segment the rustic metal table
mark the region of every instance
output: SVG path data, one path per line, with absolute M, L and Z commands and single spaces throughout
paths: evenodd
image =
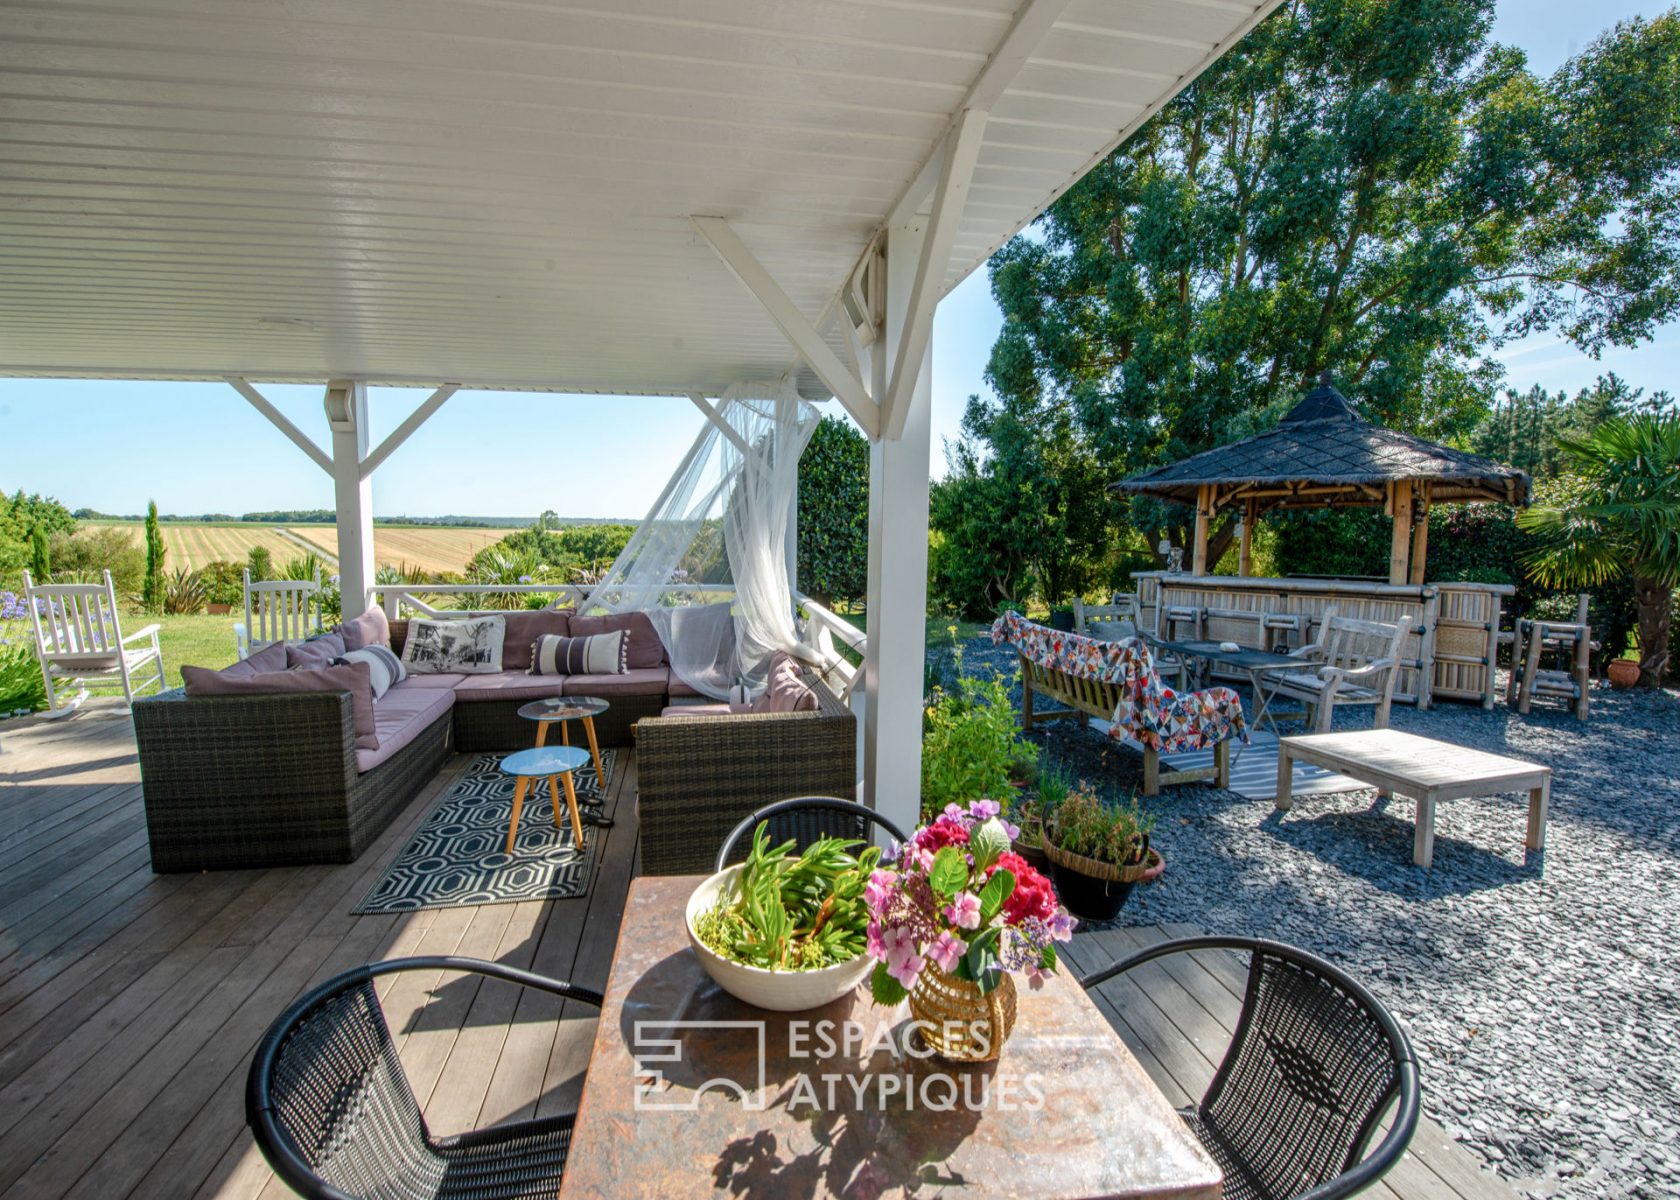
M 965 1197 L 1143 1197 L 1217 1200 L 1221 1172 L 1065 968 L 1038 990 L 1020 985 L 1018 1024 L 996 1063 L 956 1066 L 926 1056 L 909 1034 L 907 1009 L 874 1007 L 866 987 L 811 1013 L 770 1013 L 738 1002 L 709 981 L 687 946 L 684 906 L 701 877 L 644 877 L 632 883 L 561 1189 L 562 1200 L 581 1197 L 894 1196 L 958 1188 Z

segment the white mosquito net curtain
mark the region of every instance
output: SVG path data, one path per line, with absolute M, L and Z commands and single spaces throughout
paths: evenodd
M 794 541 L 789 535 L 797 489 L 797 463 L 819 420 L 817 409 L 788 386 L 737 384 L 726 392 L 648 515 L 600 583 L 583 602 L 582 611 L 647 612 L 664 645 L 674 674 L 704 695 L 721 701 L 739 684 L 754 695 L 762 688 L 770 655 L 781 649 L 813 662 L 818 656 L 802 643 L 792 600 Z

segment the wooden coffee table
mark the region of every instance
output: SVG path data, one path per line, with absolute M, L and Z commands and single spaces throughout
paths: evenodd
M 722 992 L 703 972 L 687 944 L 684 907 L 702 877 L 640 877 L 631 886 L 560 1192 L 561 1200 L 585 1197 L 649 1198 L 780 1197 L 960 1195 L 966 1200 L 1026 1196 L 1055 1200 L 1089 1197 L 1218 1200 L 1221 1172 L 1065 966 L 1039 990 L 1020 982 L 1018 1022 L 998 1062 L 950 1067 L 935 1059 L 894 1056 L 908 1021 L 906 1008 L 874 1006 L 865 985 L 836 1003 L 806 1013 L 773 1013 L 751 1007 Z
M 1538 850 L 1544 847 L 1551 777 L 1550 768 L 1389 729 L 1379 729 L 1280 738 L 1276 808 L 1287 812 L 1292 806 L 1293 761 L 1298 759 L 1375 786 L 1381 792 L 1409 796 L 1416 800 L 1414 863 L 1425 868 L 1432 866 L 1435 810 L 1438 801 L 1521 791 L 1530 793 L 1526 847 Z

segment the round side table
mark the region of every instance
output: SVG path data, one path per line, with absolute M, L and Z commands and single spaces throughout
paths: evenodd
M 576 846 L 581 851 L 585 845 L 582 824 L 571 773 L 588 762 L 588 755 L 581 749 L 568 746 L 528 748 L 504 757 L 499 764 L 502 773 L 516 778 L 516 787 L 511 810 L 506 852 L 512 856 L 525 795 L 538 780 L 547 779 L 556 827 L 563 828 L 558 780 L 563 778 L 565 795 Z
M 552 723 L 559 723 L 562 745 L 570 745 L 567 722 L 576 719 L 582 723 L 599 782 L 604 790 L 606 781 L 599 752 L 593 717 L 607 711 L 610 706 L 607 700 L 595 697 L 578 696 L 541 699 L 527 703 L 518 710 L 518 716 L 537 722 L 536 747 L 545 746 L 548 726 Z

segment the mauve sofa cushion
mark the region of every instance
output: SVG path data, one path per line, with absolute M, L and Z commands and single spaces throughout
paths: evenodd
M 468 677 L 462 674 L 446 673 L 419 675 L 409 675 L 400 683 L 393 685 L 392 692 L 404 690 L 452 690 Z
M 286 648 L 288 669 L 311 669 L 324 667 L 345 654 L 347 649 L 344 638 L 335 632 L 330 632 L 301 643 L 288 644 Z
M 507 611 L 503 646 L 502 665 L 504 671 L 526 671 L 530 668 L 533 647 L 538 638 L 547 635 L 570 636 L 570 610 Z
M 561 684 L 563 676 L 532 676 L 522 671 L 516 672 L 504 672 L 463 676 L 461 681 L 453 690 L 457 703 L 469 703 L 483 701 L 521 701 L 557 697 L 561 695 Z
M 631 672 L 667 666 L 664 648 L 650 620 L 644 613 L 632 612 L 605 616 L 573 616 L 570 620 L 570 636 L 583 637 L 624 630 L 628 631 L 627 667 Z
M 797 662 L 783 651 L 772 656 L 765 692 L 752 704 L 752 711 L 759 713 L 785 713 L 801 711 L 816 711 L 819 707 L 817 695 L 802 681 Z
M 354 618 L 339 625 L 336 631 L 342 638 L 347 652 L 373 645 L 382 645 L 389 648 L 391 644 L 390 625 L 386 615 L 382 609 L 375 607 Z
M 194 698 L 254 695 L 350 692 L 357 749 L 376 749 L 376 724 L 370 670 L 365 663 L 349 663 L 344 665 L 299 669 L 231 677 L 224 672 L 194 667 L 182 667 L 183 684 L 187 695 Z
M 452 707 L 455 698 L 451 690 L 442 689 L 405 689 L 396 686 L 374 705 L 377 747 L 372 749 L 357 748 L 357 770 L 363 774 L 383 762 L 411 742 L 424 730 Z
M 722 716 L 732 715 L 735 710 L 729 703 L 720 702 L 716 703 L 666 706 L 661 713 L 661 717 Z
M 704 694 L 679 678 L 673 670 L 670 676 L 668 687 L 668 694 L 673 699 L 708 699 Z
M 616 697 L 665 696 L 669 673 L 668 669 L 662 666 L 655 668 L 632 669 L 620 674 L 600 675 L 574 675 L 555 677 L 563 683 L 563 696 L 597 696 L 609 700 Z
M 287 670 L 287 648 L 284 643 L 276 642 L 265 646 L 249 655 L 246 659 L 240 660 L 223 669 L 221 673 L 230 677 L 246 677 L 257 674 Z

